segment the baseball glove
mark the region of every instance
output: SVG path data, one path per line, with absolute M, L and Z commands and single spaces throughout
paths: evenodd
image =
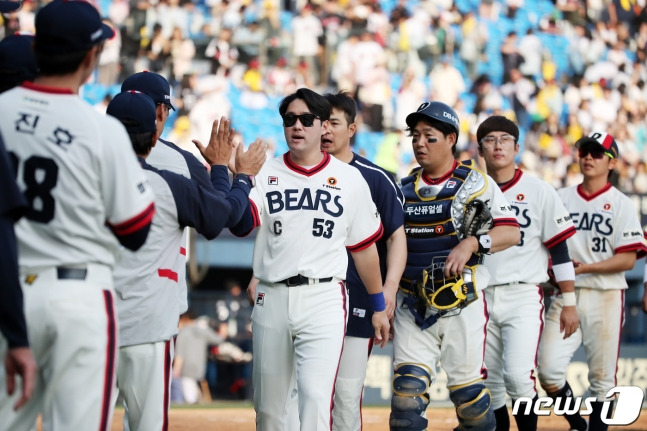
M 463 231 L 464 237 L 474 236 L 486 233 L 493 227 L 493 219 L 487 205 L 482 201 L 478 199 L 474 199 L 465 205 L 464 214 Z

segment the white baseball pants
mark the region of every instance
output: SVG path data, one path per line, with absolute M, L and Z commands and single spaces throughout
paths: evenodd
M 345 284 L 337 278 L 330 282 L 288 287 L 281 284 L 268 284 L 261 281 L 257 288 L 255 305 L 252 316 L 254 405 L 256 412 L 257 431 L 284 431 L 287 426 L 287 412 L 290 399 L 292 373 L 296 369 L 300 426 L 301 431 L 330 431 L 331 409 L 335 382 L 344 336 L 348 309 Z
M 35 429 L 37 415 L 42 412 L 43 430 L 109 430 L 112 422 L 118 328 L 112 288 L 112 271 L 107 266 L 91 264 L 85 268 L 87 272 L 83 280 L 59 279 L 56 267 L 21 273 L 26 318 L 31 350 L 38 366 L 38 371 L 33 395 L 29 402 L 16 412 L 12 409 L 20 391 L 16 390 L 13 397 L 7 397 L 4 365 L 0 370 L 0 431 L 18 431 Z M 7 346 L 5 338 L 1 337 L 0 357 L 4 358 Z
M 546 317 L 546 324 L 541 339 L 538 360 L 538 374 L 543 387 L 550 393 L 555 392 L 565 386 L 567 368 L 573 355 L 579 346 L 583 343 L 589 368 L 588 379 L 590 383 L 590 393 L 600 401 L 606 400 L 605 394 L 616 385 L 616 374 L 621 332 L 624 321 L 624 289 L 605 290 L 584 288 L 575 288 L 580 326 L 576 332 L 565 340 L 561 332 L 559 319 L 563 304 L 561 296 L 556 296 L 551 304 Z

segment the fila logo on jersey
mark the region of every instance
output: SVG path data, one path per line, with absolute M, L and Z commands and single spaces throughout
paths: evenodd
M 452 189 L 456 187 L 456 183 L 457 184 L 455 180 L 448 180 L 446 184 L 446 186 L 448 189 Z
M 264 299 L 265 293 L 261 292 L 260 291 L 257 295 L 256 301 L 256 305 L 263 306 L 264 304 Z
M 269 176 L 268 179 L 268 185 L 278 185 L 278 177 L 274 176 Z
M 273 191 L 266 193 L 266 197 L 269 211 L 272 214 L 282 211 L 312 210 L 316 211 L 320 210 L 333 217 L 339 217 L 343 212 L 343 207 L 340 202 L 341 196 L 337 195 L 333 197 L 327 190 L 315 190 L 313 198 L 313 192 L 308 187 L 302 190 L 294 189 L 285 189 L 282 194 L 280 191 Z

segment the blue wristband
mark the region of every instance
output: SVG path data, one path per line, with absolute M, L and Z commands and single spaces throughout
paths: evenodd
M 370 294 L 369 296 L 375 312 L 377 312 L 384 311 L 386 308 L 386 304 L 383 292 L 378 292 L 380 293 Z

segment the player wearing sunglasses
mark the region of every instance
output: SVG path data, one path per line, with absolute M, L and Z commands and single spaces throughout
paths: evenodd
M 254 366 L 253 379 L 257 431 L 288 429 L 286 409 L 296 379 L 301 430 L 316 431 L 330 430 L 332 419 L 331 402 L 346 329 L 348 302 L 345 282 L 347 271 L 349 251 L 375 310 L 372 319 L 376 342 L 384 346 L 388 340 L 389 324 L 383 292 L 376 241 L 382 236 L 383 228 L 368 185 L 357 169 L 321 151 L 321 138 L 329 126 L 331 106 L 323 96 L 305 88 L 301 88 L 281 101 L 279 110 L 284 126 L 284 134 L 289 151 L 283 155 L 267 162 L 257 176 L 257 183 L 250 197 L 251 204 L 240 223 L 230 230 L 235 234 L 244 235 L 257 228 L 253 259 L 253 271 L 259 281 L 255 291 L 252 321 Z
M 603 132 L 594 132 L 576 142 L 580 158 L 579 165 L 584 179 L 580 185 L 559 190 L 558 194 L 569 212 L 578 233 L 567 240 L 567 245 L 575 267 L 575 297 L 568 298 L 564 295 L 555 297 L 546 315 L 546 324 L 541 337 L 538 360 L 538 372 L 541 385 L 550 397 L 572 398 L 573 393 L 566 379 L 566 371 L 572 356 L 580 344 L 584 344 L 589 370 L 590 393 L 598 399 L 593 403 L 588 425 L 579 413 L 565 416 L 572 430 L 607 430 L 607 425 L 602 422 L 602 408 L 607 392 L 616 385 L 617 355 L 624 318 L 624 293 L 627 288 L 624 272 L 633 268 L 636 258 L 642 257 L 647 251 L 641 225 L 632 201 L 609 183 L 608 179 L 611 172 L 616 166 L 619 153 L 618 147 L 613 137 Z M 567 339 L 560 332 L 559 316 L 563 307 L 575 304 L 580 321 L 580 328 Z M 575 401 L 567 399 L 566 405 Z

